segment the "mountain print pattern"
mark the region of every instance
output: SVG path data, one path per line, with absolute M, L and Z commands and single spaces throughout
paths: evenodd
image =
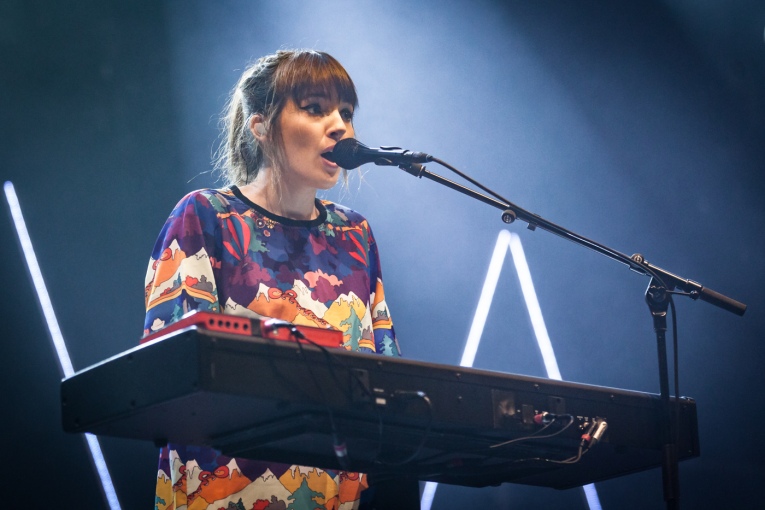
M 354 211 L 327 201 L 315 201 L 320 215 L 313 221 L 300 221 L 276 216 L 248 200 L 236 186 L 223 190 L 201 190 L 190 193 L 179 202 L 164 225 L 152 252 L 145 283 L 146 318 L 143 335 L 155 332 L 193 310 L 215 312 L 254 317 L 271 317 L 302 325 L 342 330 L 345 350 L 401 356 L 385 299 L 377 246 L 366 219 Z M 246 510 L 357 509 L 362 491 L 368 487 L 365 475 L 227 457 L 209 448 L 171 444 L 161 449 L 155 503 L 155 510 L 226 509 Z

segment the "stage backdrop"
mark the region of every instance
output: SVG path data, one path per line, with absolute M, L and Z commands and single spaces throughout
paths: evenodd
M 765 6 L 752 0 L 726 5 L 704 2 L 654 0 L 640 3 L 524 1 L 420 2 L 206 2 L 202 1 L 62 2 L 9 0 L 0 5 L 0 179 L 13 181 L 74 365 L 78 370 L 136 345 L 142 331 L 144 275 L 151 247 L 169 211 L 188 190 L 219 185 L 209 171 L 218 140 L 217 121 L 227 95 L 247 62 L 280 48 L 311 47 L 335 54 L 355 79 L 361 102 L 356 119 L 357 138 L 371 146 L 396 145 L 437 155 L 530 211 L 628 254 L 643 253 L 650 262 L 750 304 L 744 318 L 678 296 L 681 392 L 697 399 L 702 456 L 681 465 L 682 500 L 688 508 L 751 508 L 761 501 L 763 394 L 763 263 L 765 139 Z M 394 168 L 366 166 L 350 177 L 350 187 L 325 194 L 367 215 L 380 245 L 388 301 L 404 354 L 411 359 L 458 364 L 497 236 L 504 227 L 497 210 Z M 104 508 L 82 437 L 61 433 L 57 363 L 7 213 L 0 217 L 2 287 L 0 357 L 3 361 L 2 479 L 14 481 L 2 498 L 8 507 Z M 657 350 L 643 296 L 648 280 L 609 260 L 542 231 L 532 232 L 519 223 L 506 227 L 520 236 L 563 378 L 574 381 L 658 393 Z M 531 375 L 545 374 L 510 258 L 506 259 L 475 362 L 475 367 Z M 441 485 L 433 509 L 554 507 L 587 508 L 579 490 L 557 491 L 508 484 L 483 490 Z M 151 508 L 157 451 L 151 443 L 103 438 L 104 452 L 123 508 Z M 661 508 L 662 494 L 658 469 L 596 484 L 604 509 Z

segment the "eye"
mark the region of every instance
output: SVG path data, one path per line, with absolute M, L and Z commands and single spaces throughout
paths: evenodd
M 323 111 L 321 105 L 318 103 L 310 103 L 305 105 L 301 106 L 301 109 L 307 112 L 312 115 L 322 115 Z
M 352 122 L 354 116 L 354 112 L 352 109 L 348 108 L 343 108 L 345 109 L 341 109 L 341 115 L 343 119 L 347 122 Z

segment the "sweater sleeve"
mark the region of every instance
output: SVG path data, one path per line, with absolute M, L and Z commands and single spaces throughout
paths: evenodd
M 391 356 L 401 356 L 401 352 L 393 326 L 385 296 L 381 267 L 377 244 L 370 228 L 367 223 L 369 246 L 370 293 L 370 304 L 375 345 L 376 352 Z
M 220 235 L 216 212 L 204 192 L 192 192 L 178 203 L 167 220 L 154 246 L 148 267 L 145 282 L 145 296 L 146 314 L 144 326 L 144 336 L 154 332 L 168 324 L 177 320 L 186 313 L 193 310 L 220 312 L 220 307 L 216 283 L 216 268 L 219 264 L 216 252 L 216 240 Z

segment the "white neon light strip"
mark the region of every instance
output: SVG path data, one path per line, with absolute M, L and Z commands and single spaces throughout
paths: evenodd
M 517 274 L 520 282 L 523 295 L 535 335 L 543 359 L 548 379 L 562 380 L 556 359 L 533 284 L 530 272 L 519 236 L 504 230 L 499 235 L 506 241 L 510 249 Z
M 589 510 L 602 510 L 602 509 L 598 494 L 594 484 L 588 484 L 582 487 L 586 500 L 588 504 Z
M 497 285 L 507 252 L 509 231 L 503 230 L 499 234 L 486 276 L 482 290 L 460 363 L 460 366 L 472 367 L 475 358 Z
M 547 374 L 548 378 L 558 380 L 562 379 L 534 288 L 529 269 L 519 236 L 506 230 L 501 230 L 498 236 L 474 317 L 459 366 L 472 367 L 508 249 L 512 254 L 515 268 L 520 282 L 523 295 Z M 421 510 L 430 510 L 438 484 L 434 482 L 426 482 L 421 499 Z M 590 510 L 602 510 L 594 483 L 582 487 Z
M 431 510 L 432 504 L 438 484 L 437 482 L 431 482 L 429 481 L 425 484 L 421 498 L 420 507 L 421 510 Z
M 6 181 L 3 187 L 11 215 L 20 243 L 51 337 L 58 358 L 61 371 L 65 377 L 73 375 L 74 371 L 68 351 L 57 321 L 50 298 L 41 273 L 25 223 L 17 196 L 11 181 Z M 120 505 L 99 444 L 97 437 L 87 433 L 84 435 L 101 482 L 104 494 L 111 510 L 120 510 Z

